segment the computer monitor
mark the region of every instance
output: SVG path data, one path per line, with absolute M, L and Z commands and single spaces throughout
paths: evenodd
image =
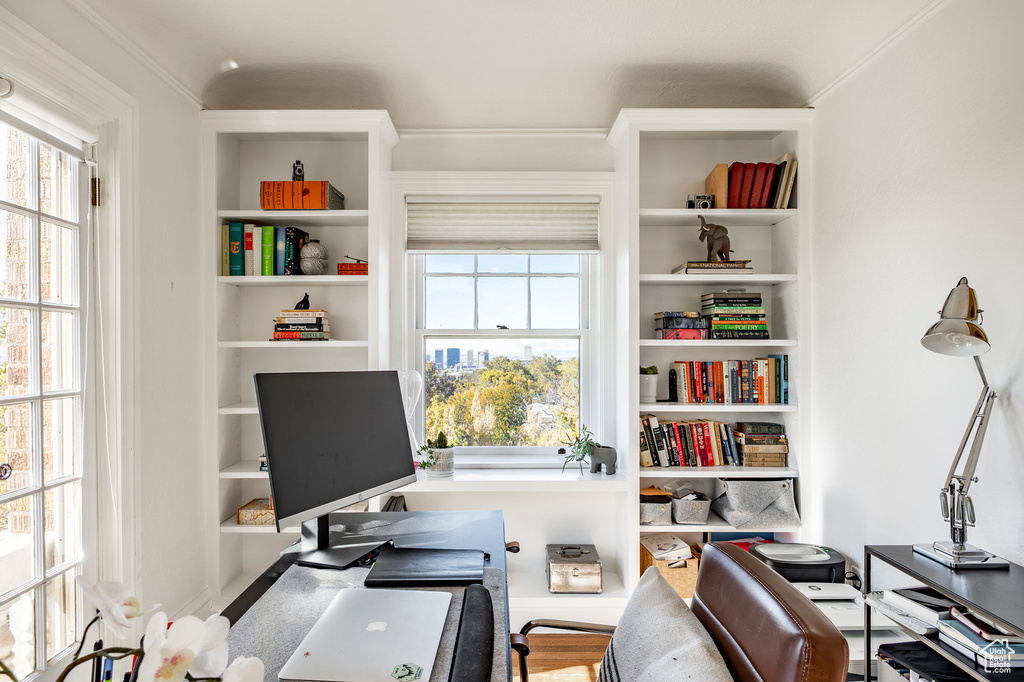
M 298 562 L 307 565 L 344 568 L 371 549 L 354 545 L 331 545 L 328 514 L 337 509 L 389 491 L 415 481 L 415 470 L 398 376 L 396 371 L 354 371 L 350 372 L 266 373 L 254 374 L 258 409 L 261 421 L 278 532 L 287 527 L 316 519 L 315 547 L 307 524 L 303 531 L 303 541 Z

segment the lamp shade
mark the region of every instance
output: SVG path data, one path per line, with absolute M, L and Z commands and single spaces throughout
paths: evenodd
M 921 340 L 922 345 L 929 350 L 941 354 L 955 356 L 976 356 L 987 352 L 990 348 L 987 336 L 977 321 L 982 311 L 978 309 L 975 292 L 968 284 L 967 277 L 962 277 L 957 286 L 951 290 L 940 313 L 940 320 L 930 327 Z

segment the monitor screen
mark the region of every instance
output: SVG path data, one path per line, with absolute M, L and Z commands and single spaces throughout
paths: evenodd
M 362 372 L 268 373 L 254 375 L 278 530 L 312 519 L 339 508 L 415 481 L 415 471 L 398 376 L 396 371 L 366 371 Z

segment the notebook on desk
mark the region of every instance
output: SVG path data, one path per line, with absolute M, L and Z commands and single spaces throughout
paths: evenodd
M 368 590 L 356 588 L 345 588 L 340 591 L 280 671 L 279 678 L 282 682 L 393 682 L 397 680 L 429 680 L 432 670 L 452 597 L 451 593 L 404 590 Z
M 484 552 L 479 550 L 412 548 L 397 548 L 387 544 L 381 551 L 365 580 L 367 588 L 392 587 L 456 586 L 483 582 Z

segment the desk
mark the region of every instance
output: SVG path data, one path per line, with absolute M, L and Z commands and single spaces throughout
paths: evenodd
M 912 545 L 894 545 L 890 546 L 865 546 L 864 575 L 864 593 L 871 592 L 871 560 L 876 558 L 921 583 L 999 624 L 1007 631 L 1024 637 L 1024 567 L 1011 563 L 1008 570 L 971 570 L 955 571 L 914 552 Z M 1024 682 L 1024 669 L 1016 668 L 1008 673 L 986 673 L 982 666 L 973 663 L 939 642 L 937 635 L 920 635 L 905 630 L 908 637 L 921 641 L 979 682 L 994 680 L 1001 682 Z M 865 666 L 869 663 L 871 653 L 870 630 L 865 627 Z M 865 626 L 872 610 L 865 606 Z
M 364 542 L 394 540 L 397 546 L 406 547 L 464 549 L 480 549 L 486 553 L 485 568 L 498 568 L 505 574 L 505 543 L 501 511 L 441 512 L 341 513 L 331 515 L 332 542 L 350 540 Z M 266 570 L 233 602 L 221 613 L 234 625 L 270 591 L 282 576 L 291 571 L 290 577 L 295 578 L 300 571 L 323 572 L 326 578 L 333 581 L 343 572 L 330 569 L 309 569 L 295 565 L 296 554 L 286 551 L 278 561 Z M 507 584 L 502 585 L 506 618 L 494 625 L 502 630 L 495 643 L 502 642 L 510 680 L 511 674 L 509 642 L 506 622 L 508 611 Z M 277 680 L 277 670 L 271 671 L 268 666 L 267 679 Z M 273 629 L 277 623 L 268 622 L 259 626 Z M 336 532 L 343 524 L 344 532 Z

